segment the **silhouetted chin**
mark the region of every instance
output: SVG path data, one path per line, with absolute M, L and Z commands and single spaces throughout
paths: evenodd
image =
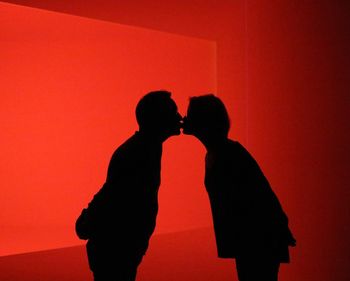
M 181 131 L 179 127 L 178 129 L 177 129 L 173 131 L 173 135 L 180 135 L 181 133 Z
M 181 132 L 180 128 L 176 128 L 170 131 L 169 132 L 168 137 L 176 136 L 181 134 Z
M 182 134 L 188 135 L 192 135 L 191 131 L 188 129 L 184 127 L 182 129 Z

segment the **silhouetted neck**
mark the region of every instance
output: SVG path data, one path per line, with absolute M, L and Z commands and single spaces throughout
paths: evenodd
M 225 147 L 229 140 L 228 138 L 204 138 L 199 140 L 204 144 L 208 153 L 215 152 L 220 150 Z
M 156 134 L 153 132 L 145 130 L 139 130 L 134 133 L 141 138 L 142 138 L 149 143 L 151 143 L 157 145 L 162 145 L 162 144 L 165 140 L 158 134 Z

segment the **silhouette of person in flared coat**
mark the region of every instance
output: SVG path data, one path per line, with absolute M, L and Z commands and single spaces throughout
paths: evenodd
M 258 280 L 271 281 L 277 281 L 280 263 L 289 263 L 289 246 L 295 246 L 295 240 L 288 226 L 288 219 L 279 201 L 259 166 L 250 153 L 238 142 L 228 138 L 230 123 L 228 114 L 224 105 L 218 97 L 211 94 L 190 98 L 187 114 L 183 122 L 183 133 L 195 136 L 203 143 L 207 151 L 205 162 L 205 186 L 208 193 L 211 207 L 218 255 L 221 258 L 235 258 L 237 273 L 240 281 L 254 281 Z
M 102 188 L 98 191 L 78 218 L 75 225 L 77 234 L 80 239 L 89 240 L 86 245 L 89 264 L 95 281 L 113 280 L 118 281 L 132 281 L 136 279 L 137 268 L 148 248 L 150 238 L 155 228 L 158 209 L 158 191 L 160 184 L 161 161 L 162 151 L 162 143 L 171 136 L 180 134 L 180 125 L 181 117 L 177 110 L 177 106 L 171 97 L 171 93 L 166 91 L 155 91 L 147 94 L 138 102 L 136 109 L 136 116 L 139 127 L 138 131 L 118 147 L 111 158 L 108 169 L 107 178 Z

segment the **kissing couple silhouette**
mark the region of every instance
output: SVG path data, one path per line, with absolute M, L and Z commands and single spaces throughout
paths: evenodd
M 106 181 L 78 217 L 75 223 L 75 232 L 80 239 L 87 240 L 86 247 L 89 266 L 95 281 L 113 280 L 118 281 L 132 281 L 136 279 L 137 270 L 148 247 L 150 239 L 155 229 L 158 210 L 158 192 L 160 184 L 162 145 L 168 138 L 182 133 L 196 137 L 206 147 L 205 168 L 205 187 L 209 196 L 216 241 L 218 257 L 235 259 L 237 274 L 240 281 L 262 280 L 267 281 L 277 281 L 280 263 L 289 263 L 289 247 L 297 244 L 288 225 L 288 218 L 265 176 L 254 158 L 240 143 L 229 138 L 230 120 L 225 106 L 220 98 L 213 94 L 190 97 L 186 116 L 182 117 L 179 113 L 175 102 L 171 96 L 171 92 L 161 90 L 147 93 L 139 100 L 135 112 L 139 129 L 115 150 L 109 163 Z

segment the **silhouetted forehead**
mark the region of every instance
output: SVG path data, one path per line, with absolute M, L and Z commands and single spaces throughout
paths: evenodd
M 195 102 L 192 101 L 191 100 L 187 109 L 187 114 L 190 115 L 196 115 L 204 113 L 205 110 L 203 110 L 204 108 L 199 104 Z
M 174 100 L 170 98 L 169 100 L 168 107 L 169 105 L 169 109 L 176 110 L 177 112 L 177 106 Z

